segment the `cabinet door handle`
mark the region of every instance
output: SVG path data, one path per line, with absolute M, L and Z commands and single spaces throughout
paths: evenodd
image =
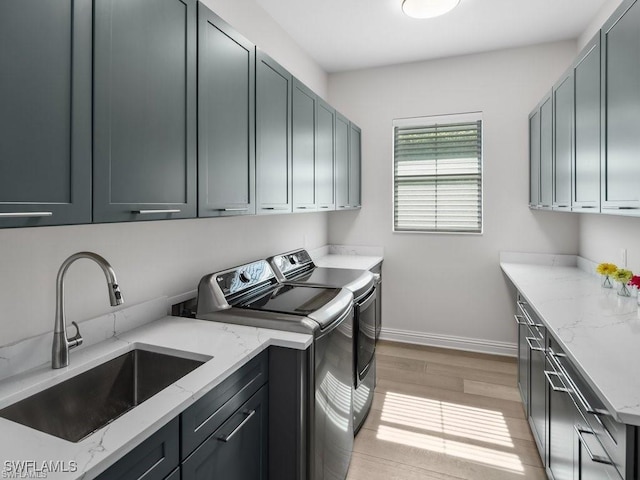
M 289 208 L 287 207 L 262 207 L 262 210 L 289 210 Z
M 640 207 L 624 206 L 603 206 L 600 208 L 605 209 L 625 210 L 632 210 L 639 209 Z
M 256 411 L 254 410 L 246 410 L 242 412 L 246 417 L 243 420 L 232 432 L 225 436 L 218 437 L 218 440 L 224 442 L 228 442 L 246 423 L 255 415 Z
M 608 465 L 613 465 L 613 462 L 609 458 L 600 456 L 598 455 L 594 455 L 584 438 L 582 434 L 589 434 L 595 436 L 595 432 L 579 428 L 577 425 L 574 425 L 574 429 L 579 437 L 581 443 L 584 447 L 591 460 L 596 463 L 600 463 Z
M 324 209 L 328 209 L 331 207 L 324 205 L 323 206 L 319 206 L 319 208 Z
M 27 218 L 48 217 L 53 216 L 53 212 L 7 212 L 5 213 L 0 213 L 0 218 Z
M 586 209 L 593 209 L 598 207 L 595 206 L 583 206 L 579 208 Z
M 238 211 L 248 211 L 248 207 L 244 207 L 246 208 L 229 208 L 215 209 L 215 211 L 233 212 Z
M 139 215 L 154 214 L 166 214 L 179 213 L 182 211 L 179 209 L 148 209 L 144 210 L 135 210 L 131 212 Z
M 530 349 L 533 351 L 545 352 L 545 349 L 540 346 L 540 342 L 539 339 L 534 338 L 530 337 L 525 337 L 526 340 Z M 532 342 L 537 342 L 539 346 L 534 346 Z
M 556 392 L 571 393 L 571 391 L 567 388 L 563 386 L 564 387 L 557 387 L 553 382 L 551 379 L 552 376 L 558 377 L 562 377 L 561 376 L 558 372 L 554 372 L 545 370 L 544 374 L 547 379 L 549 385 L 552 389 L 552 390 Z
M 556 208 L 568 208 L 571 206 L 569 205 L 556 205 Z

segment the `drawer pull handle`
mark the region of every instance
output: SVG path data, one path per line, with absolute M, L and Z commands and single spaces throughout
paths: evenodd
M 527 323 L 521 315 L 516 315 L 518 314 L 514 315 L 515 321 L 517 325 L 527 325 Z
M 262 207 L 262 210 L 267 210 L 271 211 L 276 210 L 280 210 L 284 211 L 285 210 L 289 210 L 289 208 L 287 207 Z
M 608 458 L 597 455 L 594 455 L 588 445 L 583 436 L 583 434 L 587 434 L 596 435 L 593 431 L 582 429 L 575 425 L 574 424 L 574 428 L 579 438 L 581 443 L 584 447 L 591 460 L 596 463 L 600 463 L 608 465 L 613 465 L 613 462 Z
M 540 346 L 540 342 L 539 339 L 534 338 L 530 337 L 525 337 L 526 340 L 530 349 L 533 351 L 545 352 L 545 349 Z M 537 342 L 538 346 L 534 346 L 532 342 Z
M 552 389 L 554 392 L 558 392 L 569 393 L 571 392 L 568 388 L 564 387 L 557 387 L 553 382 L 551 379 L 552 376 L 558 377 L 558 379 L 561 375 L 559 373 L 555 372 L 547 371 L 545 369 L 544 374 L 547 379 L 549 385 Z
M 602 209 L 615 210 L 634 210 L 640 208 L 640 207 L 626 206 L 602 206 Z
M 216 211 L 232 212 L 241 211 L 248 211 L 248 207 L 244 207 L 246 208 L 228 208 L 216 209 Z
M 53 216 L 53 212 L 8 212 L 6 213 L 0 213 L 0 218 L 25 218 L 48 217 Z
M 320 206 L 319 208 L 324 209 L 328 209 L 331 207 L 327 206 L 323 205 L 324 206 Z
M 144 210 L 135 210 L 131 212 L 133 213 L 141 215 L 152 214 L 168 214 L 179 213 L 182 211 L 179 209 L 148 209 Z
M 256 411 L 254 410 L 246 410 L 242 412 L 246 416 L 244 419 L 232 432 L 225 436 L 218 437 L 218 440 L 224 442 L 228 442 L 246 423 L 255 415 Z

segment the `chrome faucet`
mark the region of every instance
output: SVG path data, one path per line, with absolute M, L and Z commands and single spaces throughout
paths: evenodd
M 69 363 L 69 350 L 82 344 L 83 340 L 76 322 L 72 322 L 76 329 L 76 335 L 68 339 L 66 331 L 66 323 L 64 309 L 64 277 L 70 265 L 79 259 L 86 258 L 95 261 L 102 269 L 107 280 L 109 297 L 111 306 L 116 306 L 124 303 L 114 271 L 110 264 L 100 255 L 90 252 L 78 252 L 67 258 L 62 264 L 57 274 L 56 297 L 56 310 L 52 351 L 52 368 L 55 369 L 66 367 Z

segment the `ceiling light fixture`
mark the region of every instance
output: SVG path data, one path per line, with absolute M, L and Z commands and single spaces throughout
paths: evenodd
M 433 18 L 444 14 L 452 10 L 458 5 L 460 0 L 403 0 L 402 7 L 403 12 L 408 16 L 414 18 Z

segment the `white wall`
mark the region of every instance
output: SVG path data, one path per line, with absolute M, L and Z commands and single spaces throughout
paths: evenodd
M 580 215 L 580 222 L 579 255 L 598 263 L 607 262 L 614 263 L 620 267 L 624 267 L 620 250 L 627 249 L 627 267 L 637 274 L 640 274 L 640 218 L 590 214 Z
M 533 212 L 528 209 L 528 113 L 570 63 L 577 49 L 573 41 L 418 63 L 335 74 L 329 76 L 330 102 L 362 127 L 362 175 L 363 207 L 361 211 L 331 215 L 329 222 L 329 243 L 359 245 L 382 245 L 385 253 L 384 267 L 383 321 L 385 327 L 415 333 L 413 340 L 426 343 L 438 343 L 432 335 L 485 339 L 491 342 L 515 343 L 516 335 L 511 315 L 513 298 L 498 265 L 499 251 L 548 252 L 574 254 L 578 251 L 578 216 L 546 212 Z M 392 120 L 396 118 L 465 112 L 482 111 L 484 136 L 484 232 L 483 236 L 392 233 Z
M 5 345 L 33 335 L 53 331 L 55 303 L 55 282 L 57 269 L 67 256 L 81 250 L 95 251 L 105 256 L 115 269 L 126 301 L 131 305 L 163 295 L 172 296 L 194 289 L 202 275 L 234 265 L 302 246 L 314 248 L 327 244 L 327 214 L 313 213 L 276 216 L 188 220 L 20 229 L 0 229 L 0 345 Z M 251 41 L 257 44 L 318 93 L 326 96 L 327 76 L 253 0 L 206 0 L 210 7 Z M 67 321 L 86 319 L 110 312 L 105 282 L 99 267 L 83 259 L 69 269 L 67 288 Z
M 271 56 L 315 92 L 327 100 L 327 74 L 289 35 L 255 0 L 200 0 L 249 40 Z
M 622 2 L 624 0 L 608 0 L 602 7 L 584 31 L 577 40 L 577 48 L 579 52 L 589 42 L 602 26 L 603 24 L 611 15 Z

